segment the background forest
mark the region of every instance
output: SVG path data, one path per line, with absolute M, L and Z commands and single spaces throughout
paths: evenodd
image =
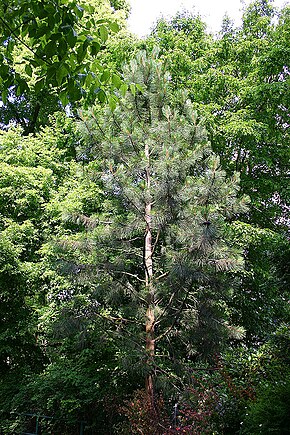
M 200 16 L 181 12 L 169 21 L 160 18 L 148 38 L 140 40 L 125 27 L 130 8 L 125 0 L 81 0 L 77 3 L 63 0 L 11 0 L 0 3 L 0 314 L 0 431 L 2 435 L 28 433 L 55 434 L 250 434 L 290 434 L 289 307 L 289 160 L 290 8 L 274 9 L 270 0 L 256 0 L 244 10 L 242 25 L 236 29 L 227 16 L 218 35 L 210 34 Z

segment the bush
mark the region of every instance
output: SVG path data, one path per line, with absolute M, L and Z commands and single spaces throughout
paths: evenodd
M 258 435 L 262 435 L 272 433 L 281 435 L 290 433 L 290 375 L 285 379 L 287 380 L 280 381 L 262 386 L 257 393 L 257 399 L 249 405 L 245 421 L 243 422 L 242 427 L 241 434 Z

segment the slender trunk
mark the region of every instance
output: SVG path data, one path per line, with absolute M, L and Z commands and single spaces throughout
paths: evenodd
M 145 239 L 144 254 L 145 276 L 147 295 L 147 301 L 146 322 L 145 326 L 146 334 L 146 350 L 148 357 L 148 363 L 151 364 L 154 357 L 155 349 L 154 331 L 155 317 L 154 311 L 155 300 L 153 280 L 153 261 L 152 256 L 153 252 L 152 241 L 152 207 L 150 191 L 150 158 L 149 147 L 146 143 L 145 148 L 145 156 L 147 161 L 146 172 L 146 189 L 145 212 Z M 154 405 L 154 385 L 153 374 L 151 373 L 146 376 L 145 387 L 147 392 L 151 400 L 152 405 Z

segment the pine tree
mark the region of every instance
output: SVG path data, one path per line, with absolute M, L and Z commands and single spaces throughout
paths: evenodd
M 88 174 L 103 185 L 104 193 L 103 216 L 99 215 L 97 220 L 83 218 L 90 230 L 84 238 L 86 252 L 90 252 L 89 259 L 83 269 L 91 269 L 90 279 L 94 283 L 95 295 L 99 304 L 99 315 L 115 326 L 115 334 L 122 335 L 126 346 L 130 346 L 130 342 L 138 348 L 140 364 L 145 366 L 146 391 L 154 404 L 154 380 L 164 371 L 158 362 L 157 351 L 167 356 L 173 366 L 179 361 L 193 360 L 212 352 L 218 347 L 222 336 L 228 337 L 239 329 L 229 325 L 226 302 L 233 290 L 233 278 L 242 265 L 242 257 L 228 239 L 227 229 L 232 219 L 246 209 L 246 198 L 239 196 L 238 174 L 229 180 L 220 166 L 219 158 L 212 152 L 203 126 L 186 95 L 181 93 L 178 108 L 169 106 L 170 78 L 160 61 L 141 52 L 124 69 L 124 77 L 130 85 L 130 89 L 114 110 L 108 109 L 87 119 L 82 126 L 87 130 L 90 156 L 95 155 L 95 159 L 88 167 Z

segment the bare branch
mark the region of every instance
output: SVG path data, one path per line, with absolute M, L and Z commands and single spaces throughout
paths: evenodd
M 134 278 L 143 283 L 145 283 L 145 280 L 138 277 L 138 275 L 134 274 L 124 271 L 119 270 L 115 270 L 116 273 L 119 273 L 130 276 Z
M 154 244 L 152 248 L 152 257 L 154 253 L 158 242 L 159 241 L 160 231 L 160 227 L 157 232 L 156 238 Z

